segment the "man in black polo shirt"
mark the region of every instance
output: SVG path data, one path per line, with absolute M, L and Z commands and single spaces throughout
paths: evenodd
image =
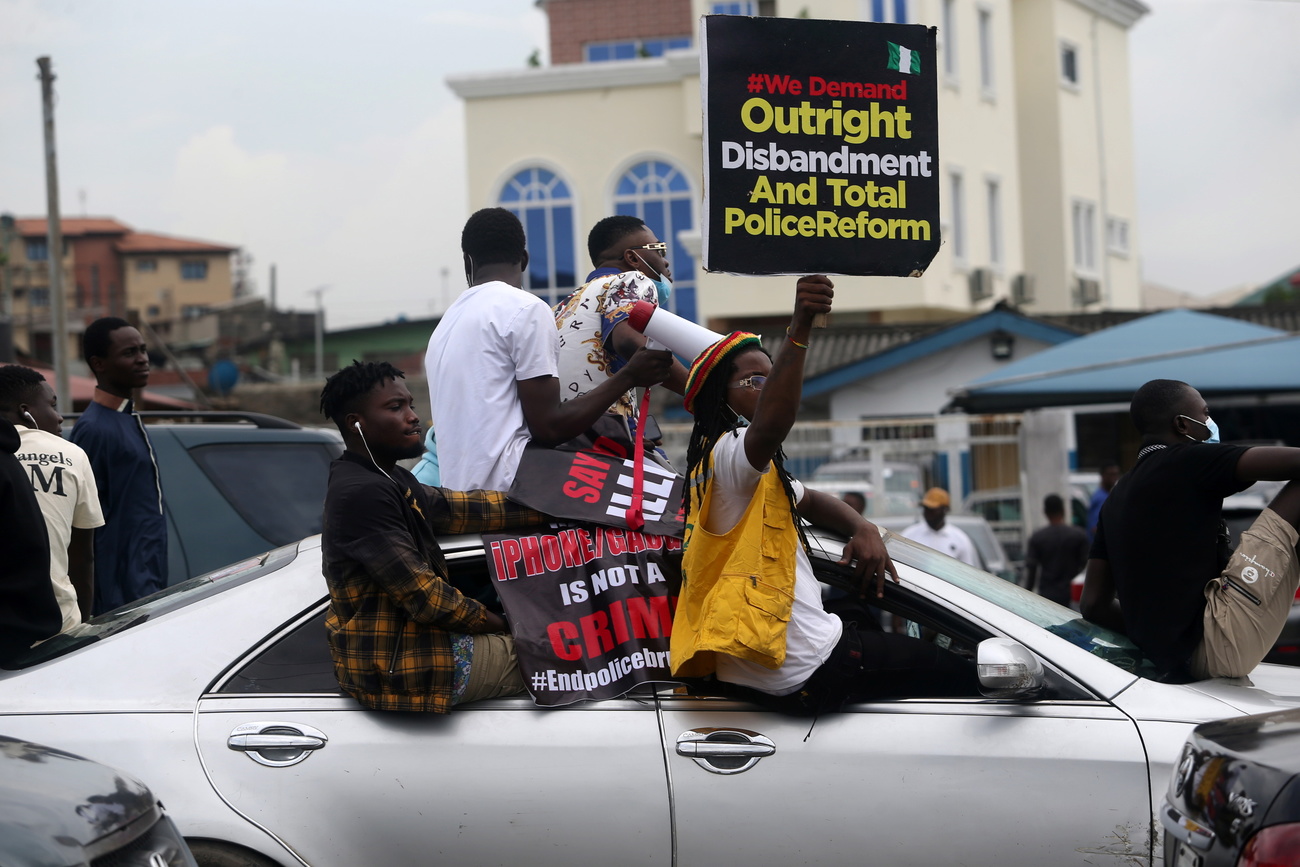
M 1136 465 L 1116 484 L 1102 510 L 1088 566 L 1081 608 L 1085 618 L 1125 633 L 1171 679 L 1245 676 L 1260 662 L 1281 632 L 1300 578 L 1296 549 L 1300 502 L 1300 448 L 1250 448 L 1218 444 L 1218 430 L 1200 393 L 1184 382 L 1153 379 L 1134 393 L 1129 413 L 1143 438 Z M 1290 481 L 1245 534 L 1229 559 L 1221 515 L 1222 499 L 1260 480 Z

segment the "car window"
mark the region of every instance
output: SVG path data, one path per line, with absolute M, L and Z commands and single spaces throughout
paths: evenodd
M 1110 662 L 1131 673 L 1146 677 L 1155 677 L 1159 670 L 1127 637 L 1084 620 L 1078 613 L 1012 583 L 998 578 L 939 552 L 890 533 L 885 540 L 892 559 L 933 575 L 1014 613 L 1083 649 Z
M 246 522 L 260 535 L 277 545 L 285 545 L 320 532 L 323 506 L 328 479 L 329 465 L 336 454 L 324 443 L 301 442 L 297 443 L 223 443 L 198 446 L 190 450 L 190 454 L 206 475 Z
M 279 693 L 284 694 L 311 693 L 343 694 L 335 675 L 325 627 L 327 609 L 322 609 L 253 658 L 234 673 L 217 692 L 227 694 Z
M 52 659 L 167 613 L 184 607 L 282 568 L 294 560 L 297 555 L 297 544 L 277 549 L 255 558 L 242 561 L 185 581 L 93 618 L 68 632 L 57 635 L 39 644 L 10 663 L 9 669 L 19 669 Z

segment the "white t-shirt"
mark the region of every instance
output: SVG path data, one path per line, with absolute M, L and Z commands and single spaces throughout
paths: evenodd
M 923 520 L 903 529 L 901 536 L 944 553 L 977 568 L 981 568 L 979 558 L 971 540 L 963 531 L 946 522 L 938 532 L 933 529 Z
M 538 296 L 496 280 L 468 288 L 448 309 L 430 338 L 425 363 L 442 486 L 456 490 L 509 490 L 529 434 L 515 382 L 543 376 L 556 377 L 557 332 L 551 311 Z
M 794 601 L 786 637 L 786 659 L 780 668 L 773 670 L 752 662 L 721 654 L 717 654 L 717 676 L 720 680 L 738 684 L 773 695 L 786 695 L 801 687 L 826 660 L 841 637 L 842 623 L 839 618 L 826 612 L 821 603 L 821 590 L 805 551 L 798 545 L 796 552 Z M 772 469 L 771 463 L 762 471 L 756 470 L 745 455 L 744 437 L 749 428 L 742 428 L 738 435 L 725 434 L 713 448 L 711 487 L 713 491 L 708 523 L 704 528 L 714 534 L 725 534 L 741 519 L 764 474 Z M 805 492 L 800 482 L 794 481 L 795 496 L 801 501 Z
M 91 465 L 84 450 L 59 436 L 34 428 L 17 426 L 21 440 L 20 450 L 15 456 L 28 472 L 39 505 L 46 523 L 50 546 L 51 581 L 63 618 L 62 633 L 82 622 L 76 593 L 69 578 L 69 548 L 72 528 L 87 529 L 103 526 L 105 522 Z

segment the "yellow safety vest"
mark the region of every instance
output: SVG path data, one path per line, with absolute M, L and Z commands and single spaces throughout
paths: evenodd
M 788 499 L 773 465 L 769 465 L 741 519 L 726 534 L 716 535 L 705 530 L 715 489 L 709 484 L 698 514 L 685 527 L 682 586 L 673 622 L 670 650 L 672 674 L 696 678 L 716 671 L 715 653 L 722 653 L 777 670 L 783 663 L 786 655 L 786 632 L 794 600 L 796 549 L 800 543 Z

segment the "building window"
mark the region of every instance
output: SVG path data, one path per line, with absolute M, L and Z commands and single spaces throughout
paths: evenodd
M 881 23 L 890 23 L 905 24 L 909 22 L 908 11 L 908 0 L 864 0 L 865 9 L 863 17 L 870 21 Z
M 90 297 L 89 302 L 91 306 L 98 307 L 102 302 L 101 295 L 100 270 L 98 264 L 92 264 L 90 268 Z
M 989 262 L 996 268 L 1000 268 L 1003 264 L 1003 243 L 1001 227 L 1000 181 L 995 178 L 986 178 L 986 184 L 989 255 Z
M 623 40 L 614 42 L 592 43 L 584 45 L 584 54 L 586 62 L 602 62 L 662 56 L 666 51 L 691 47 L 691 38 L 686 36 L 637 40 Z
M 754 2 L 723 2 L 721 3 L 713 3 L 711 7 L 711 14 L 722 15 L 733 15 L 754 16 L 756 12 Z
M 955 263 L 959 266 L 964 265 L 967 257 L 964 217 L 964 191 L 962 174 L 956 170 L 950 170 L 949 176 L 950 190 L 951 229 L 952 253 Z
M 979 8 L 978 13 L 978 28 L 981 94 L 984 99 L 993 99 L 995 94 L 993 38 L 992 29 L 992 11 L 986 8 Z
M 943 0 L 940 36 L 942 40 L 942 54 L 943 72 L 948 83 L 955 84 L 958 77 L 957 56 L 956 21 L 956 0 Z
M 137 272 L 156 272 L 157 268 L 157 260 L 150 258 L 137 259 L 135 265 Z
M 50 291 L 48 287 L 38 287 L 30 289 L 29 300 L 29 306 L 33 308 L 48 308 L 50 305 Z
M 1127 257 L 1130 251 L 1129 242 L 1129 226 L 1128 221 L 1120 218 L 1111 217 L 1107 219 L 1107 251 L 1114 255 Z
M 1074 254 L 1073 258 L 1075 270 L 1080 273 L 1091 274 L 1096 273 L 1097 263 L 1095 240 L 1095 205 L 1088 201 L 1077 199 L 1072 202 L 1072 227 Z
M 522 170 L 507 182 L 500 195 L 498 204 L 516 214 L 523 224 L 526 233 L 529 264 L 524 287 L 552 305 L 576 287 L 576 262 L 573 208 L 574 202 L 568 185 L 551 171 L 539 167 Z
M 37 239 L 28 239 L 25 246 L 26 257 L 30 262 L 47 261 L 49 257 L 48 242 L 44 237 Z
M 181 308 L 181 315 L 183 319 L 192 319 L 200 317 L 207 313 L 208 308 L 204 305 L 183 305 Z
M 1063 39 L 1059 44 L 1060 70 L 1060 80 L 1062 85 L 1069 89 L 1077 90 L 1079 86 L 1079 70 L 1078 66 L 1079 58 L 1077 46 Z
M 187 280 L 203 280 L 207 279 L 208 273 L 208 262 L 204 260 L 181 261 L 181 278 Z
M 698 319 L 696 292 L 695 263 L 679 240 L 679 233 L 694 228 L 692 204 L 693 196 L 686 176 L 676 168 L 664 161 L 650 160 L 633 166 L 624 173 L 616 185 L 613 204 L 615 213 L 634 215 L 642 219 L 657 237 L 669 245 L 668 256 L 673 275 L 673 290 L 666 308 L 679 315 L 693 321 Z
M 160 305 L 149 305 L 146 310 L 147 318 L 154 319 L 160 316 L 161 310 Z

